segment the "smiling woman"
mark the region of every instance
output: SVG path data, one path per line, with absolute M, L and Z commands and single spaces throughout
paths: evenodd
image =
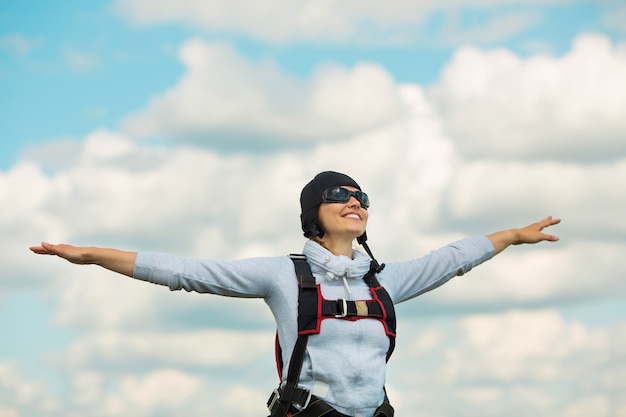
M 380 264 L 375 260 L 367 244 L 366 228 L 368 219 L 369 198 L 356 181 L 347 175 L 326 170 L 314 177 L 303 189 L 300 196 L 302 229 L 307 240 L 301 255 L 255 258 L 232 261 L 182 258 L 170 255 L 45 243 L 30 248 L 34 253 L 55 255 L 77 264 L 95 264 L 134 278 L 166 286 L 173 290 L 184 290 L 246 298 L 263 298 L 273 313 L 277 326 L 277 356 L 280 384 L 267 402 L 271 417 L 296 416 L 300 417 L 393 416 L 394 412 L 385 391 L 386 363 L 393 352 L 396 338 L 394 305 L 411 299 L 443 284 L 455 276 L 464 274 L 512 244 L 558 241 L 558 237 L 541 232 L 546 228 L 560 222 L 550 217 L 520 229 L 510 229 L 484 236 L 466 238 L 413 260 Z M 355 238 L 367 253 L 353 248 Z

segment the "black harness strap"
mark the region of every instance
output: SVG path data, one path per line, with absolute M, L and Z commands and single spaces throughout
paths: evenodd
M 370 269 L 363 279 L 369 287 L 374 297 L 384 309 L 384 317 L 382 322 L 385 327 L 386 334 L 389 336 L 390 344 L 386 356 L 386 360 L 389 360 L 395 348 L 396 336 L 396 318 L 394 305 L 388 292 L 379 283 L 375 275 L 375 271 L 379 269 L 377 261 L 372 261 Z
M 310 399 L 310 394 L 307 396 L 303 395 L 304 390 L 297 387 L 304 359 L 308 338 L 308 334 L 299 334 L 292 353 L 285 383 L 274 392 L 268 401 L 268 408 L 271 413 L 271 417 L 282 417 L 286 416 L 292 404 L 298 404 L 299 406 L 306 407 Z M 304 255 L 290 255 L 295 267 L 295 271 L 299 284 L 298 328 L 310 326 L 311 315 L 302 313 L 311 309 L 318 310 L 312 301 L 317 298 L 318 289 L 309 266 Z
M 336 410 L 322 400 L 311 395 L 310 391 L 297 387 L 305 355 L 309 335 L 319 333 L 322 319 L 333 318 L 352 320 L 367 318 L 373 318 L 381 321 L 389 338 L 389 347 L 386 357 L 387 362 L 395 347 L 396 325 L 395 309 L 388 293 L 379 283 L 375 276 L 379 268 L 377 263 L 373 260 L 369 271 L 363 278 L 372 295 L 372 300 L 355 301 L 342 299 L 336 300 L 326 300 L 322 297 L 320 286 L 315 284 L 315 280 L 305 256 L 298 254 L 291 254 L 299 286 L 298 321 L 298 336 L 290 360 L 285 383 L 273 392 L 267 403 L 272 417 L 285 417 L 289 415 L 296 417 L 322 417 Z M 384 403 L 376 410 L 375 417 L 393 417 L 394 412 L 385 392 Z M 280 377 L 282 370 L 282 356 L 277 338 L 277 364 Z M 293 409 L 295 403 L 301 410 Z

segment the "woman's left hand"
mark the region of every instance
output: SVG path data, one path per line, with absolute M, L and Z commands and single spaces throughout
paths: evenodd
M 546 228 L 560 223 L 561 219 L 553 219 L 551 215 L 544 219 L 520 229 L 516 229 L 518 234 L 517 241 L 511 244 L 517 244 L 530 243 L 528 244 L 537 243 L 543 241 L 550 241 L 554 242 L 560 240 L 557 236 L 541 232 Z
M 495 254 L 500 253 L 510 245 L 527 244 L 532 244 L 544 241 L 556 242 L 560 239 L 556 236 L 542 232 L 546 228 L 558 224 L 561 220 L 549 216 L 544 219 L 522 228 L 510 229 L 494 233 L 487 236 L 491 241 L 494 247 Z

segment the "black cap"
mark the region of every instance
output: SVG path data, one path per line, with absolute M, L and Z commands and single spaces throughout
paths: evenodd
M 316 175 L 303 189 L 300 197 L 301 213 L 300 217 L 304 236 L 311 238 L 316 237 L 323 237 L 324 233 L 318 218 L 318 209 L 322 201 L 322 195 L 325 190 L 332 187 L 347 186 L 351 186 L 361 190 L 361 187 L 350 177 L 344 174 L 332 171 L 325 171 Z

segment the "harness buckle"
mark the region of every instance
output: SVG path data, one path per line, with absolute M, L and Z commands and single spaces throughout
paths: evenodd
M 271 395 L 267 403 L 267 407 L 271 414 L 273 412 L 274 408 L 276 405 L 280 400 L 280 394 L 279 389 L 275 389 Z
M 292 399 L 291 403 L 296 404 L 302 409 L 307 408 L 312 398 L 312 391 L 307 389 L 295 388 L 295 397 L 299 397 L 299 399 Z M 267 407 L 270 413 L 273 413 L 275 408 L 281 400 L 280 388 L 276 388 L 272 393 L 270 397 L 267 402 Z M 304 398 L 304 401 L 301 400 Z
M 298 403 L 301 407 L 302 409 L 306 409 L 308 406 L 311 400 L 312 396 L 312 390 L 305 390 L 309 392 L 308 393 L 307 398 L 304 404 L 300 404 Z
M 342 308 L 342 312 L 339 314 L 335 315 L 336 318 L 342 318 L 347 316 L 348 314 L 348 309 L 347 300 L 344 298 L 339 298 L 335 301 L 339 302 L 337 303 L 341 302 Z

